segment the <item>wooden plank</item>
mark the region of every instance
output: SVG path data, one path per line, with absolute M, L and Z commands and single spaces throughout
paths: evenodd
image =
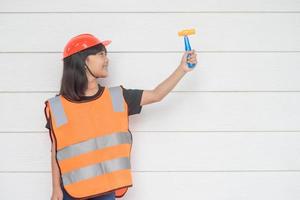
M 193 27 L 197 30 L 197 35 L 191 36 L 191 44 L 194 49 L 201 51 L 300 51 L 300 21 L 299 14 L 295 13 L 287 13 L 283 14 L 273 13 L 262 13 L 258 14 L 248 13 L 232 13 L 228 14 L 216 13 L 146 13 L 142 14 L 134 13 L 88 13 L 84 14 L 76 13 L 55 13 L 49 14 L 38 13 L 34 14 L 1 14 L 0 23 L 0 31 L 2 36 L 0 40 L 1 52 L 61 52 L 66 42 L 73 36 L 85 32 L 91 33 L 97 36 L 102 40 L 109 39 L 113 41 L 108 50 L 115 52 L 147 52 L 151 51 L 160 52 L 174 52 L 183 50 L 183 39 L 178 36 L 177 32 L 182 29 Z
M 291 131 L 300 130 L 299 118 L 300 114 L 300 93 L 288 92 L 283 93 L 279 92 L 253 93 L 249 92 L 172 92 L 160 102 L 144 106 L 140 114 L 131 116 L 130 123 L 130 129 L 137 131 Z M 1 101 L 0 108 L 1 112 L 0 119 L 1 123 L 0 132 L 23 131 L 29 132 L 34 131 L 45 131 L 44 101 L 49 98 L 55 95 L 54 93 L 2 93 L 0 96 Z
M 25 1 L 7 0 L 2 0 L 0 12 L 190 12 L 213 11 L 238 11 L 242 12 L 257 11 L 263 11 L 267 12 L 271 11 L 300 11 L 300 5 L 298 0 L 274 0 L 271 2 L 267 0 L 254 0 L 250 1 L 246 0 L 223 0 L 197 1 L 189 0 L 183 1 L 177 0 L 173 0 L 171 4 L 168 0 L 154 0 L 150 1 L 142 0 L 135 0 L 119 1 L 115 0 L 105 1 L 91 0 L 87 1 L 71 0 L 63 0 L 65 1 L 54 0 L 47 2 L 43 2 L 36 0 Z
M 133 136 L 133 143 L 131 156 L 132 168 L 133 171 L 248 171 L 271 170 L 300 170 L 300 162 L 297 158 L 300 151 L 300 132 L 278 132 L 274 133 L 264 132 L 251 133 L 251 132 L 180 132 L 132 132 Z M 20 172 L 51 171 L 51 141 L 48 133 L 2 133 L 0 136 L 0 144 L 2 149 L 6 151 L 0 151 L 0 155 L 5 161 L 0 166 L 0 171 L 11 172 Z
M 248 200 L 253 199 L 264 200 L 262 199 L 283 200 L 298 200 L 300 196 L 299 184 L 300 172 L 230 172 L 226 173 L 218 172 L 141 172 L 135 172 L 133 175 L 133 187 L 129 188 L 128 192 L 123 199 L 126 200 L 150 200 L 159 198 L 164 199 L 180 200 L 192 197 L 199 199 L 211 199 L 209 200 L 225 199 L 238 200 L 243 199 Z M 26 200 L 39 199 L 50 199 L 52 189 L 51 182 L 51 173 L 0 173 L 0 184 L 1 188 L 0 199 L 22 199 Z M 11 192 L 16 190 L 19 192 Z
M 198 63 L 197 67 L 183 78 L 172 91 L 300 91 L 300 80 L 297 75 L 300 74 L 300 58 L 299 53 L 236 53 L 204 53 L 200 52 L 198 55 Z M 1 62 L 0 67 L 2 71 L 0 75 L 0 92 L 46 92 L 44 91 L 58 92 L 59 90 L 63 67 L 60 58 L 61 54 L 57 53 L 1 53 L 0 58 Z M 100 85 L 115 85 L 122 84 L 128 88 L 136 88 L 153 89 L 161 82 L 167 78 L 177 67 L 183 53 L 113 53 L 107 54 L 110 60 L 110 64 L 108 70 L 110 75 L 105 79 L 99 79 Z M 12 81 L 11 77 L 18 81 Z

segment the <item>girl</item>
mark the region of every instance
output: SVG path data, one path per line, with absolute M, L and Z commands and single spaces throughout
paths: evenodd
M 187 62 L 197 64 L 196 54 L 194 50 L 185 52 L 177 69 L 165 80 L 152 90 L 126 89 L 122 86 L 109 88 L 101 85 L 97 82 L 97 78 L 106 78 L 108 74 L 109 58 L 108 60 L 106 46 L 110 44 L 110 40 L 102 41 L 90 34 L 81 34 L 74 37 L 66 44 L 63 54 L 63 72 L 59 94 L 45 102 L 45 116 L 47 121 L 46 128 L 48 128 L 52 144 L 51 156 L 52 182 L 53 187 L 51 200 L 91 199 L 96 200 L 113 200 L 117 197 L 122 197 L 126 192 L 128 187 L 132 186 L 129 162 L 132 138 L 128 125 L 128 116 L 140 113 L 143 105 L 161 101 L 176 85 L 185 74 L 194 69 L 187 66 Z M 124 153 L 123 157 L 116 157 L 116 153 L 112 153 L 114 147 L 118 153 Z M 126 104 L 123 108 L 123 99 Z M 85 131 L 84 134 L 77 130 Z

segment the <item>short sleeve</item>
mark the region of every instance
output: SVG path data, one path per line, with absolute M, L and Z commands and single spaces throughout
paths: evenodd
M 47 120 L 45 127 L 45 128 L 50 129 L 49 120 Z
M 45 101 L 45 105 L 44 112 L 47 123 L 46 122 L 45 128 L 47 128 L 49 133 L 49 138 L 50 136 L 51 143 L 53 143 L 53 139 L 51 135 L 51 130 L 49 129 L 51 129 L 49 125 L 49 120 L 50 112 L 47 101 Z M 52 153 L 52 149 L 51 147 L 51 151 Z
M 141 112 L 142 108 L 141 104 L 140 106 L 142 95 L 144 90 L 138 89 L 128 89 L 124 88 L 121 84 L 121 86 L 123 90 L 123 95 L 128 107 L 128 115 L 140 114 L 139 113 Z
M 49 115 L 50 112 L 48 102 L 48 100 L 43 103 L 45 104 L 44 111 L 46 121 L 45 128 L 49 129 L 50 131 L 50 125 L 49 122 L 50 124 L 49 117 L 50 113 Z M 58 94 L 54 95 L 57 96 L 58 96 Z
M 44 111 L 46 122 L 45 128 L 49 129 L 50 131 L 49 117 L 48 118 L 49 114 L 49 111 L 50 113 L 47 103 L 47 101 L 45 101 L 45 106 Z

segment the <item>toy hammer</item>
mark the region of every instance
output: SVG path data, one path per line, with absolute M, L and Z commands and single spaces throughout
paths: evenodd
M 184 36 L 185 51 L 191 51 L 191 47 L 189 41 L 188 35 L 192 35 L 195 34 L 195 29 L 185 29 L 187 30 L 183 30 L 179 32 L 178 33 L 179 36 Z M 195 67 L 195 64 L 191 63 L 187 63 L 189 68 L 191 68 Z M 187 58 L 189 58 L 190 54 L 188 54 Z

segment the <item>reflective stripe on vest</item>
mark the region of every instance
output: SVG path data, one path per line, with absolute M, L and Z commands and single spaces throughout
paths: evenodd
M 115 112 L 122 112 L 124 111 L 123 100 L 122 102 L 123 98 L 122 89 L 120 86 L 116 86 L 114 87 L 110 87 L 109 90 L 112 97 L 113 108 Z
M 58 95 L 55 97 L 49 99 L 50 106 L 51 106 L 54 117 L 56 123 L 56 127 L 59 127 L 64 124 L 67 123 L 67 118 L 64 111 L 61 100 Z
M 66 147 L 58 151 L 57 152 L 57 160 L 61 160 L 73 157 L 85 153 L 92 151 L 99 150 L 108 147 L 121 144 L 130 144 L 132 143 L 131 138 L 131 134 L 128 132 L 119 132 L 111 134 L 102 136 L 100 136 L 75 144 Z
M 69 172 L 62 175 L 63 184 L 66 185 L 80 181 L 86 179 L 101 175 L 115 171 L 125 169 L 129 169 L 131 168 L 130 163 L 130 161 L 128 157 L 121 157 L 123 158 L 119 158 L 106 161 L 98 163 Z

